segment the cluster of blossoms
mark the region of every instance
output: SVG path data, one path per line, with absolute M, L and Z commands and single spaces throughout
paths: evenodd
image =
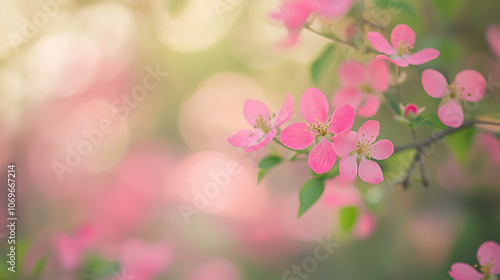
M 283 129 L 280 136 L 280 141 L 287 147 L 294 150 L 302 150 L 312 146 L 308 156 L 308 164 L 311 169 L 318 174 L 325 173 L 332 169 L 336 161 L 337 155 L 343 158 L 339 162 L 340 175 L 345 179 L 354 179 L 359 169 L 359 175 L 362 180 L 369 183 L 377 184 L 383 180 L 383 176 L 380 166 L 370 159 L 384 160 L 394 152 L 393 144 L 388 140 L 375 141 L 379 133 L 379 122 L 371 120 L 362 125 L 358 132 L 351 131 L 356 113 L 353 107 L 347 104 L 339 107 L 330 116 L 328 101 L 322 92 L 316 88 L 309 88 L 303 94 L 300 101 L 300 111 L 302 116 L 307 123 L 300 122 L 291 124 Z M 253 151 L 262 147 L 276 136 L 276 129 L 290 118 L 292 110 L 288 106 L 293 107 L 293 100 L 287 94 L 287 101 L 274 120 L 274 115 L 271 116 L 267 107 L 259 101 L 249 100 L 245 103 L 244 113 L 249 123 L 253 126 L 254 130 L 242 130 L 236 133 L 228 139 L 229 143 L 238 147 L 245 147 L 247 152 Z
M 278 20 L 281 20 L 287 29 L 289 34 L 283 43 L 284 46 L 290 46 L 295 44 L 298 40 L 300 32 L 307 23 L 312 14 L 318 15 L 319 17 L 327 19 L 337 18 L 346 14 L 350 9 L 352 5 L 356 0 L 284 0 L 280 8 L 279 12 L 273 13 L 272 17 Z
M 473 267 L 469 265 L 464 263 L 456 263 L 452 265 L 451 270 L 449 274 L 453 279 L 458 280 L 491 280 L 498 279 L 497 276 L 500 275 L 500 246 L 497 242 L 489 241 L 482 244 L 479 248 L 477 252 L 477 257 L 479 264 Z M 478 272 L 474 267 L 478 267 L 481 272 Z

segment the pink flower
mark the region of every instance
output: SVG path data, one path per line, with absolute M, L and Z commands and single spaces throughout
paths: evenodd
M 345 62 L 339 67 L 338 76 L 341 86 L 334 95 L 332 102 L 335 107 L 339 107 L 345 104 L 351 105 L 361 117 L 370 117 L 376 114 L 380 106 L 379 95 L 388 89 L 390 76 L 387 65 L 384 61 L 373 59 L 366 67 L 361 63 L 353 60 Z
M 285 47 L 293 45 L 298 41 L 299 34 L 301 30 L 306 24 L 309 18 L 315 7 L 311 0 L 285 0 L 281 6 L 279 12 L 274 13 L 271 15 L 274 19 L 281 20 L 287 29 L 289 34 L 287 38 L 282 44 Z
M 238 147 L 246 147 L 245 152 L 251 152 L 259 149 L 263 147 L 274 138 L 277 132 L 277 128 L 290 119 L 293 114 L 293 103 L 294 103 L 292 95 L 288 93 L 285 98 L 284 104 L 277 115 L 271 114 L 267 106 L 263 103 L 256 100 L 250 99 L 245 102 L 243 112 L 247 121 L 252 127 L 252 129 L 245 129 L 237 132 L 227 139 L 231 145 Z
M 480 273 L 471 266 L 467 264 L 463 263 L 456 263 L 452 265 L 451 270 L 449 274 L 453 279 L 458 280 L 469 280 L 492 279 L 497 279 L 495 278 L 491 278 L 492 275 L 500 274 L 500 246 L 497 242 L 489 241 L 482 244 L 479 248 L 477 254 L 477 258 L 479 262 L 479 268 L 482 273 Z
M 457 74 L 454 81 L 450 84 L 448 84 L 445 77 L 439 72 L 431 69 L 423 70 L 422 77 L 422 84 L 424 89 L 431 97 L 438 98 L 443 98 L 438 110 L 439 119 L 446 125 L 452 127 L 457 127 L 461 126 L 464 120 L 464 116 L 461 101 L 478 102 L 485 95 L 486 83 L 484 77 L 476 71 L 472 70 L 464 70 Z
M 405 106 L 404 107 L 401 103 L 400 106 L 401 111 L 400 115 L 395 116 L 395 119 L 405 123 L 410 123 L 418 118 L 421 112 L 425 111 L 425 107 L 423 107 L 419 108 L 416 104 L 410 103 Z
M 487 29 L 486 37 L 493 52 L 499 61 L 500 61 L 500 26 L 492 25 Z
M 309 88 L 303 93 L 300 103 L 302 117 L 309 123 L 294 123 L 284 129 L 281 134 L 281 140 L 284 145 L 292 149 L 300 150 L 308 147 L 318 139 L 308 158 L 308 163 L 312 170 L 317 173 L 324 173 L 330 170 L 333 166 L 336 160 L 336 156 L 331 139 L 332 135 L 351 128 L 356 114 L 353 108 L 349 105 L 345 105 L 336 109 L 331 117 L 328 117 L 329 107 L 327 100 L 321 91 L 316 88 Z
M 312 0 L 316 5 L 316 12 L 321 16 L 325 18 L 336 18 L 340 17 L 344 15 L 349 11 L 353 3 L 357 0 Z
M 387 159 L 394 151 L 393 143 L 388 140 L 375 141 L 379 133 L 380 126 L 378 121 L 370 120 L 362 125 L 357 133 L 353 131 L 345 131 L 333 137 L 335 152 L 342 158 L 339 163 L 339 169 L 341 177 L 347 180 L 355 178 L 358 171 L 358 161 L 359 163 L 359 176 L 364 181 L 373 184 L 377 184 L 383 180 L 383 175 L 380 166 L 375 162 L 369 159 L 373 158 L 379 160 Z
M 95 242 L 96 237 L 96 233 L 94 228 L 88 226 L 84 226 L 79 229 L 75 236 L 71 236 L 66 234 L 59 234 L 55 236 L 53 240 L 55 249 L 60 262 L 62 266 L 65 270 L 71 270 L 75 268 L 79 265 L 82 260 L 83 255 Z
M 378 51 L 386 55 L 377 55 L 378 59 L 388 60 L 393 63 L 401 67 L 406 67 L 410 64 L 415 65 L 419 65 L 435 59 L 439 56 L 439 51 L 431 48 L 424 49 L 415 53 L 411 54 L 415 41 L 415 33 L 407 24 L 399 24 L 393 29 L 390 37 L 391 39 L 391 45 L 380 32 L 368 32 L 367 37 L 374 48 Z

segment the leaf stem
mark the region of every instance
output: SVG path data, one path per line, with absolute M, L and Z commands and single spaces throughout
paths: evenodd
M 349 46 L 355 49 L 359 52 L 361 53 L 365 53 L 376 52 L 374 49 L 370 48 L 365 48 L 361 49 L 357 46 L 349 42 L 343 40 L 338 37 L 332 33 L 323 33 L 317 30 L 312 28 L 309 24 L 303 27 L 315 34 L 325 38 L 334 42 Z

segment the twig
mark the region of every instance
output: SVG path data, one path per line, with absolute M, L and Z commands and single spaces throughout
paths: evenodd
M 337 43 L 344 44 L 344 45 L 349 46 L 357 50 L 358 52 L 363 53 L 368 53 L 372 52 L 376 53 L 375 49 L 369 48 L 365 48 L 361 50 L 358 46 L 343 40 L 331 33 L 326 34 L 319 31 L 310 27 L 311 26 L 307 25 L 304 28 L 312 32 L 313 33 Z
M 483 124 L 500 126 L 500 123 L 492 122 L 482 121 L 475 119 L 471 119 L 464 122 L 461 127 L 455 128 L 449 128 L 438 133 L 434 134 L 429 137 L 419 141 L 404 145 L 395 147 L 394 152 L 395 153 L 411 149 L 414 149 L 418 147 L 422 148 L 437 142 L 446 136 L 454 133 L 462 129 L 472 126 L 476 124 Z
M 419 168 L 421 176 L 422 184 L 425 186 L 423 187 L 427 187 L 429 186 L 428 181 L 426 177 L 423 161 L 424 159 L 422 156 L 422 150 L 420 146 L 418 146 L 417 147 L 417 152 L 418 156 Z M 410 129 L 410 131 L 412 138 L 413 142 L 417 144 L 418 145 L 418 140 L 414 129 Z

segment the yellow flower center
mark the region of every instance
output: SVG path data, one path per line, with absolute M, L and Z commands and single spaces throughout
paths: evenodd
M 405 42 L 401 40 L 397 49 L 397 52 L 398 56 L 402 56 L 406 54 L 409 55 L 411 54 L 410 50 L 414 49 L 413 48 L 410 44 L 406 43 Z
M 306 132 L 308 129 L 316 132 L 322 136 L 324 136 L 328 133 L 328 129 L 330 125 L 330 119 L 329 121 L 328 119 L 326 124 L 317 121 L 316 119 L 317 123 L 309 124 L 307 126 Z
M 259 129 L 263 131 L 266 134 L 270 132 L 272 128 L 272 124 L 275 117 L 275 113 L 271 116 L 270 117 L 267 113 L 264 117 L 260 114 L 259 113 L 259 117 L 256 121 L 253 127 L 255 129 Z
M 490 262 L 486 262 L 485 265 L 480 265 L 479 270 L 483 273 L 484 277 L 485 280 L 490 279 L 491 275 L 491 269 L 493 266 L 494 265 Z M 490 260 L 493 261 L 493 259 Z M 478 265 L 474 266 L 477 267 L 477 266 Z

